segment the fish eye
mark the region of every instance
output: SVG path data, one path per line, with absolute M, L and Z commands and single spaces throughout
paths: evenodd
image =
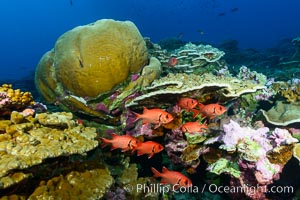
M 220 111 L 221 110 L 224 108 L 220 107 Z
M 184 183 L 186 185 L 188 185 L 188 180 L 185 180 Z
M 167 120 L 169 117 L 169 115 L 166 115 Z

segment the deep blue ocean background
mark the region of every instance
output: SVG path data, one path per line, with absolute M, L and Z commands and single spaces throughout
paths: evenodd
M 45 52 L 53 48 L 55 42 L 60 35 L 76 26 L 83 25 L 105 18 L 110 18 L 118 20 L 130 20 L 134 22 L 144 37 L 150 37 L 153 42 L 172 37 L 179 37 L 185 41 L 199 41 L 216 45 L 225 40 L 232 39 L 239 40 L 239 48 L 249 48 L 262 49 L 274 47 L 281 40 L 287 38 L 294 38 L 300 35 L 300 0 L 183 0 L 26 0 L 0 0 L 0 7 L 1 29 L 0 34 L 1 54 L 1 67 L 0 80 L 11 80 L 23 78 L 32 74 L 39 60 Z

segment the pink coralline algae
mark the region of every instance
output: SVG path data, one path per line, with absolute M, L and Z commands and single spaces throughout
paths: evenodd
M 6 105 L 10 104 L 10 100 L 6 93 L 7 92 L 0 92 L 0 109 L 5 107 Z
M 271 163 L 268 157 L 269 153 L 273 151 L 276 148 L 287 145 L 290 145 L 299 141 L 292 137 L 290 133 L 286 129 L 276 128 L 272 131 L 267 127 L 262 127 L 255 129 L 248 127 L 242 127 L 236 122 L 230 119 L 230 123 L 223 125 L 223 133 L 219 136 L 211 140 L 209 144 L 217 142 L 222 144 L 218 147 L 231 153 L 225 158 L 231 162 L 236 160 L 239 167 L 240 176 L 238 176 L 228 169 L 223 170 L 223 173 L 228 171 L 232 179 L 232 185 L 240 185 L 247 184 L 247 186 L 253 186 L 260 185 L 260 188 L 255 189 L 252 194 L 246 192 L 243 194 L 253 199 L 260 199 L 266 195 L 264 195 L 265 191 L 260 189 L 272 183 L 275 180 L 279 179 L 279 175 L 282 171 L 284 164 L 277 164 Z M 211 166 L 207 169 L 213 172 Z
M 289 145 L 287 144 L 297 143 L 298 141 L 298 140 L 292 137 L 288 130 L 284 129 L 276 128 L 275 129 L 271 134 L 269 137 L 273 141 L 274 145 L 274 146 Z

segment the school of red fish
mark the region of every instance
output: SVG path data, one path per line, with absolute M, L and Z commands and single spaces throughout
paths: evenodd
M 199 120 L 187 122 L 180 126 L 180 131 L 193 134 L 204 134 L 208 128 L 207 121 L 215 118 L 225 113 L 227 110 L 224 106 L 217 104 L 210 104 L 204 105 L 200 103 L 196 100 L 191 98 L 186 97 L 181 99 L 176 103 L 181 109 L 187 112 L 192 112 L 194 118 L 201 114 L 201 119 L 207 118 L 203 124 Z M 110 144 L 112 149 L 110 150 L 119 149 L 123 152 L 128 151 L 135 152 L 136 150 L 138 156 L 146 154 L 148 155 L 148 159 L 152 158 L 155 154 L 159 153 L 164 150 L 164 146 L 154 141 L 150 141 L 142 142 L 135 138 L 129 135 L 122 135 L 112 134 L 112 139 L 101 138 L 102 142 L 102 148 Z M 134 113 L 136 117 L 135 122 L 141 119 L 143 124 L 148 123 L 154 126 L 154 129 L 171 122 L 175 119 L 171 114 L 164 110 L 159 108 L 147 109 L 149 108 L 144 107 L 142 114 Z M 151 169 L 154 174 L 154 177 L 162 177 L 161 184 L 170 184 L 175 185 L 179 187 L 188 187 L 192 186 L 192 181 L 180 172 L 169 170 L 163 166 L 162 173 L 159 172 L 154 168 Z

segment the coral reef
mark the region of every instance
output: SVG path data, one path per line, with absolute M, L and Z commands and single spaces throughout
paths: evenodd
M 104 169 L 100 169 L 88 170 L 83 172 L 79 172 L 73 171 L 66 175 L 65 176 L 61 175 L 53 178 L 47 181 L 42 181 L 39 186 L 28 198 L 33 200 L 42 198 L 43 199 L 103 199 L 104 195 L 108 190 L 113 183 L 114 180 L 107 169 L 103 168 Z
M 77 96 L 84 97 L 95 97 L 102 93 L 110 91 L 112 88 L 126 80 L 130 73 L 136 73 L 145 65 L 148 59 L 146 46 L 144 41 L 135 25 L 129 21 L 122 22 L 108 19 L 104 19 L 84 26 L 77 27 L 63 34 L 57 41 L 53 50 L 55 56 L 51 59 L 53 60 L 52 72 L 46 76 L 52 77 L 61 88 L 61 90 L 66 90 Z M 44 92 L 39 86 L 41 84 L 46 84 L 42 78 L 45 76 L 40 73 L 45 73 L 44 69 L 50 65 L 42 59 L 37 68 L 36 75 L 37 87 L 43 96 Z
M 291 104 L 289 103 L 285 103 L 281 101 L 277 101 L 273 107 L 269 110 L 267 111 L 263 110 L 260 110 L 264 117 L 267 122 L 274 125 L 279 126 L 287 126 L 295 123 L 299 123 L 300 121 L 300 105 Z
M 197 45 L 192 43 L 188 43 L 183 46 L 177 49 L 173 50 L 169 52 L 162 49 L 159 45 L 155 44 L 152 45 L 153 49 L 150 49 L 150 54 L 158 58 L 162 64 L 162 66 L 165 70 L 165 72 L 171 72 L 175 73 L 182 72 L 188 73 L 201 74 L 205 73 L 212 72 L 220 68 L 224 64 L 220 60 L 225 53 L 215 48 L 210 45 L 202 45 L 204 44 Z
M 131 79 L 131 75 L 135 73 L 140 73 L 143 67 L 148 61 L 148 55 L 146 45 L 137 28 L 131 21 L 116 21 L 109 19 L 103 19 L 87 25 L 77 27 L 65 33 L 58 38 L 54 48 L 45 54 L 41 59 L 36 69 L 35 78 L 36 87 L 44 98 L 49 103 L 56 103 L 66 110 L 80 113 L 101 118 L 109 123 L 116 123 L 107 114 L 93 108 L 88 101 L 93 101 L 93 103 L 101 103 L 103 98 L 105 98 L 118 89 L 122 90 Z
M 294 54 L 291 59 L 291 60 L 300 61 L 300 37 L 296 37 L 298 38 L 294 38 L 292 41 L 293 45 L 295 46 L 296 50 Z
M 269 128 L 263 127 L 257 129 L 253 129 L 249 127 L 242 127 L 237 123 L 231 120 L 230 123 L 224 125 L 224 133 L 216 137 L 216 140 L 222 144 L 218 147 L 230 153 L 226 158 L 221 158 L 213 163 L 209 164 L 208 170 L 217 174 L 224 173 L 228 173 L 232 176 L 232 180 L 231 184 L 236 185 L 240 185 L 255 186 L 259 184 L 261 188 L 270 184 L 275 180 L 278 179 L 283 167 L 288 161 L 292 157 L 293 145 L 299 141 L 292 137 L 286 129 L 281 129 L 277 128 L 271 132 Z M 245 195 L 253 199 L 255 199 L 252 195 L 259 193 L 262 197 L 266 191 L 265 189 L 264 192 L 256 191 L 258 193 L 249 194 L 245 193 Z M 279 154 L 284 154 L 284 156 L 279 156 Z
M 14 90 L 11 84 L 3 84 L 0 88 L 0 115 L 2 116 L 6 115 L 10 115 L 11 111 L 15 110 L 19 110 L 24 109 L 29 106 L 34 104 L 34 101 L 32 96 L 30 92 L 24 92 L 19 89 Z
M 82 154 L 82 155 L 98 146 L 98 141 L 95 140 L 96 134 L 96 129 L 77 125 L 72 119 L 73 117 L 71 113 L 58 113 L 50 114 L 42 113 L 33 118 L 32 116 L 28 116 L 19 120 L 15 120 L 14 117 L 18 117 L 18 115 L 12 114 L 10 120 L 1 120 L 0 122 L 3 132 L 0 136 L 0 150 L 1 154 L 0 163 L 0 174 L 1 180 L 0 189 L 2 189 L 12 185 L 12 176 L 15 183 L 19 182 L 21 178 L 27 178 L 29 174 L 15 174 L 15 171 L 22 172 L 22 170 L 43 163 L 48 158 L 55 158 L 61 156 L 68 156 L 74 154 Z
M 155 80 L 149 87 L 145 88 L 143 95 L 137 97 L 131 101 L 126 102 L 126 106 L 129 107 L 136 105 L 142 106 L 157 105 L 155 106 L 170 105 L 174 105 L 177 101 L 178 97 L 185 96 L 192 98 L 196 98 L 200 102 L 213 101 L 226 102 L 233 99 L 237 98 L 243 94 L 247 93 L 251 93 L 264 88 L 266 86 L 257 84 L 247 80 L 243 81 L 233 77 L 218 77 L 211 74 L 204 74 L 200 76 L 193 74 L 177 73 L 175 74 L 169 74 L 166 76 Z

